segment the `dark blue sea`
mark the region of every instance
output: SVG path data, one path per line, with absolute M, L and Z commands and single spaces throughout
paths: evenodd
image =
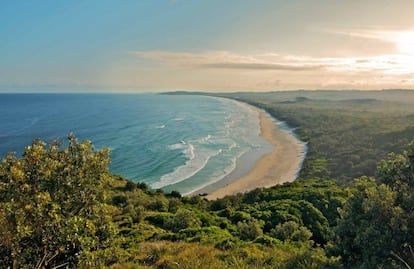
M 258 113 L 245 105 L 231 100 L 199 96 L 141 94 L 0 94 L 0 155 L 3 159 L 9 150 L 21 155 L 25 146 L 29 145 L 35 137 L 48 142 L 56 138 L 64 140 L 71 131 L 81 140 L 91 140 L 97 149 L 107 146 L 111 151 L 111 160 L 110 169 L 112 173 L 118 174 L 134 181 L 145 182 L 154 189 L 177 190 L 184 194 L 189 194 L 231 175 L 240 176 L 252 167 L 252 163 L 273 148 L 259 136 L 260 131 Z

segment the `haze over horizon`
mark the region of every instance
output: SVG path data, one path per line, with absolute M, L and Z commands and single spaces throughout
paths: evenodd
M 73 91 L 143 92 L 152 91 L 196 90 L 211 91 L 264 91 L 306 89 L 414 89 L 414 22 L 412 18 L 413 0 L 343 1 L 319 0 L 263 1 L 187 1 L 183 0 L 125 1 L 46 1 L 3 1 L 0 5 L 0 92 Z

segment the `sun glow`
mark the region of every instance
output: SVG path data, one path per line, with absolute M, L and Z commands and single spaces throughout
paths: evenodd
M 406 32 L 402 32 L 397 35 L 395 41 L 400 52 L 414 56 L 414 31 L 408 31 Z

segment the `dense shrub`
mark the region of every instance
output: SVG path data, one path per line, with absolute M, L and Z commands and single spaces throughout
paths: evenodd
M 185 209 L 180 209 L 172 216 L 165 220 L 164 224 L 164 228 L 175 232 L 179 231 L 183 229 L 190 228 L 190 227 L 195 228 L 199 227 L 201 225 L 201 221 L 196 217 L 195 213 L 189 210 Z
M 91 143 L 87 141 L 79 143 L 73 135 L 69 135 L 69 143 L 67 148 L 61 149 L 59 143 L 53 142 L 49 145 L 39 140 L 35 140 L 31 146 L 26 147 L 22 158 L 16 158 L 13 154 L 9 154 L 2 162 L 0 166 L 0 253 L 3 253 L 0 263 L 0 268 L 24 268 L 31 267 L 37 264 L 39 268 L 65 265 L 73 269 L 81 264 L 85 266 L 99 266 L 112 262 L 109 258 L 95 259 L 107 249 L 111 247 L 111 241 L 115 234 L 115 228 L 111 221 L 112 208 L 104 203 L 104 197 L 103 182 L 109 177 L 108 173 L 109 153 L 107 149 L 95 151 Z
M 254 219 L 250 221 L 237 222 L 237 228 L 238 234 L 240 239 L 244 240 L 249 241 L 256 239 L 259 236 L 263 234 L 262 230 L 258 221 Z

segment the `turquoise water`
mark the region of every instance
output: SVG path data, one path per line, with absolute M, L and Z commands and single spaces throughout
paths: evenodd
M 110 171 L 135 181 L 145 182 L 154 189 L 177 190 L 185 194 L 189 194 L 222 179 L 237 168 L 240 175 L 250 168 L 238 161 L 242 157 L 252 163 L 266 153 L 271 151 L 272 147 L 259 136 L 260 131 L 258 114 L 245 105 L 229 100 L 210 97 L 144 94 L 129 95 L 115 94 L 0 94 L 0 154 L 3 158 L 9 150 L 21 154 L 25 146 L 31 143 L 33 138 L 39 138 L 47 142 L 56 138 L 65 139 L 69 132 L 74 132 L 79 140 L 89 139 L 97 148 L 108 147 L 111 151 Z

